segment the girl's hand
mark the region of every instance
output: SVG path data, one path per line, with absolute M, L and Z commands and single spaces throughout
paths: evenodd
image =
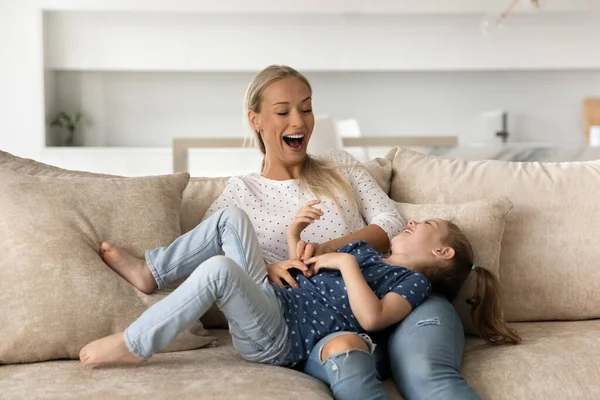
M 301 239 L 297 244 L 295 253 L 296 257 L 295 258 L 302 261 L 324 254 L 332 252 L 325 244 L 323 244 L 312 242 L 307 242 Z
M 299 240 L 301 232 L 308 226 L 316 220 L 319 220 L 324 213 L 320 209 L 313 207 L 321 202 L 318 199 L 309 201 L 297 212 L 289 226 L 287 234 L 289 239 L 295 239 Z
M 295 268 L 301 271 L 305 276 L 310 277 L 310 273 L 308 268 L 305 264 L 298 260 L 288 260 L 266 265 L 266 269 L 268 276 L 269 280 L 275 283 L 282 288 L 284 288 L 282 281 L 286 282 L 292 287 L 297 288 L 299 287 L 294 277 L 290 274 L 289 269 Z
M 323 268 L 339 270 L 353 266 L 358 266 L 355 259 L 352 255 L 345 253 L 327 253 L 314 257 L 313 257 L 304 261 L 306 265 L 311 265 L 311 269 L 315 274 L 319 272 Z

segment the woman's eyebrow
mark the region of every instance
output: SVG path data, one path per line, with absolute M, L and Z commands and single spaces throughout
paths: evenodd
M 288 105 L 291 103 L 289 102 L 284 101 L 280 102 L 277 102 L 272 105 L 272 106 L 281 105 Z M 301 101 L 301 103 L 303 103 L 307 101 L 312 99 L 311 96 L 308 96 L 308 97 Z

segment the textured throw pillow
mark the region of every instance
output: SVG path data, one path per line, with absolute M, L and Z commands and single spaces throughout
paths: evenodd
M 141 258 L 145 249 L 169 245 L 180 233 L 179 216 L 182 193 L 189 180 L 188 173 L 144 178 L 78 178 L 62 179 L 21 175 L 0 167 L 0 237 L 2 237 L 3 255 L 0 260 L 0 363 L 31 362 L 64 358 L 77 358 L 81 347 L 91 341 L 124 329 L 152 304 L 163 298 L 170 290 L 162 290 L 149 297 L 136 289 L 104 264 L 98 252 L 100 244 L 104 240 L 116 243 Z M 213 341 L 199 325 L 180 335 L 167 350 L 181 350 L 202 347 Z
M 501 243 L 504 231 L 506 217 L 512 208 L 512 204 L 508 198 L 499 197 L 464 203 L 452 204 L 417 204 L 397 203 L 397 207 L 400 214 L 406 221 L 411 220 L 420 221 L 431 218 L 439 218 L 451 221 L 457 225 L 466 236 L 473 247 L 475 264 L 488 270 L 498 277 L 499 261 L 501 250 Z M 460 317 L 466 331 L 473 334 L 478 334 L 470 315 L 470 306 L 466 304 L 466 300 L 472 296 L 475 288 L 475 274 L 471 273 L 453 303 Z
M 192 178 L 184 191 L 181 207 L 181 233 L 187 232 L 196 226 L 201 220 L 207 209 L 223 190 L 229 178 Z M 5 169 L 17 172 L 24 175 L 64 178 L 82 177 L 95 178 L 118 178 L 116 176 L 80 171 L 67 170 L 28 159 L 21 158 L 0 150 L 0 169 Z M 227 323 L 225 318 L 217 307 L 213 307 L 200 319 L 210 328 L 227 328 Z M 196 332 L 200 332 L 202 327 L 196 327 Z M 391 160 L 389 162 L 391 171 Z
M 600 161 L 576 162 L 537 162 L 469 161 L 429 156 L 402 148 L 395 155 L 390 196 L 396 201 L 411 203 L 458 203 L 490 197 L 507 196 L 515 206 L 507 219 L 500 258 L 501 285 L 504 297 L 504 312 L 507 321 L 572 320 L 600 318 L 600 269 L 597 264 L 600 257 L 600 202 Z
M 387 158 L 376 158 L 368 162 L 363 164 L 366 169 L 385 193 L 389 195 L 390 186 L 391 182 L 392 170 L 392 164 L 391 160 Z

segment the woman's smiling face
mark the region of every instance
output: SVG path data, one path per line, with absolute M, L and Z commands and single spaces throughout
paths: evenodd
M 311 90 L 306 84 L 296 77 L 288 77 L 272 83 L 264 89 L 259 112 L 249 111 L 249 120 L 252 127 L 259 132 L 263 140 L 267 157 L 277 161 L 283 165 L 294 165 L 303 161 L 306 156 L 307 148 L 314 126 L 314 116 L 312 110 Z

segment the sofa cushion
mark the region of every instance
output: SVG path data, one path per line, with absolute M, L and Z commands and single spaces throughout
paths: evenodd
M 291 369 L 249 363 L 243 360 L 233 348 L 227 331 L 209 331 L 221 343 L 220 347 L 156 355 L 147 363 L 142 365 L 87 369 L 75 361 L 55 361 L 23 365 L 8 365 L 0 368 L 0 393 L 9 398 L 51 398 L 70 399 L 81 398 L 84 392 L 86 399 L 144 399 L 150 396 L 155 398 L 196 399 L 298 399 L 302 400 L 331 399 L 326 386 L 315 379 Z M 522 399 L 535 400 L 558 399 L 600 399 L 600 371 L 595 363 L 600 356 L 600 321 L 516 323 L 511 325 L 523 335 L 523 342 L 515 346 L 489 346 L 480 339 L 471 338 L 466 341 L 464 358 L 461 373 L 483 399 Z M 389 378 L 383 383 L 392 399 L 402 399 Z
M 600 369 L 597 361 L 600 357 L 600 320 L 590 321 L 515 323 L 510 326 L 516 328 L 523 339 L 522 343 L 517 345 L 489 346 L 480 339 L 468 339 L 465 345 L 465 354 L 462 366 L 462 374 L 483 399 L 519 399 L 536 400 L 559 399 L 587 399 L 591 400 L 600 398 Z
M 150 296 L 141 293 L 104 264 L 98 253 L 100 243 L 104 240 L 113 242 L 142 257 L 146 249 L 167 245 L 180 235 L 179 214 L 182 193 L 189 179 L 188 173 L 146 178 L 77 178 L 63 179 L 27 176 L 0 168 L 0 235 L 3 239 L 3 255 L 0 259 L 0 322 L 0 363 L 28 362 L 62 358 L 77 358 L 80 348 L 90 341 L 124 329 L 150 305 L 164 297 L 173 288 L 168 288 Z M 213 342 L 201 326 L 196 326 L 193 333 L 185 332 L 168 348 L 172 350 L 197 348 Z
M 441 218 L 454 222 L 467 237 L 473 248 L 475 264 L 484 267 L 498 277 L 499 260 L 501 249 L 501 243 L 505 225 L 505 219 L 512 208 L 512 203 L 506 197 L 502 197 L 457 204 L 419 204 L 397 203 L 397 207 L 400 214 L 406 221 L 410 219 L 420 221 L 430 218 Z M 453 303 L 463 323 L 465 330 L 470 333 L 478 333 L 470 315 L 470 307 L 465 301 L 474 294 L 475 284 L 475 274 L 471 273 Z
M 210 205 L 222 191 L 229 178 L 191 178 L 183 193 L 180 221 L 182 233 L 189 231 L 197 224 L 198 216 L 202 217 Z M 64 178 L 80 177 L 97 178 L 117 178 L 117 176 L 80 171 L 68 170 L 46 164 L 30 159 L 18 157 L 6 152 L 0 151 L 0 169 L 6 169 L 25 175 Z M 202 322 L 207 322 L 207 327 L 226 327 L 227 323 L 223 315 L 216 307 L 212 307 L 202 318 Z M 391 160 L 390 162 L 390 173 L 391 177 Z
M 515 206 L 507 219 L 500 258 L 500 274 L 505 303 L 505 318 L 514 321 L 584 319 L 600 317 L 600 269 L 597 264 L 600 257 L 600 221 L 598 217 L 600 210 L 600 161 L 556 163 L 454 160 L 425 155 L 406 149 L 399 149 L 394 160 L 391 196 L 396 201 L 412 203 L 451 203 L 471 201 L 487 197 L 507 196 Z
M 0 393 L 7 398 L 47 398 L 100 400 L 137 399 L 176 399 L 180 400 L 215 399 L 251 399 L 332 400 L 327 388 L 323 383 L 300 372 L 287 368 L 250 363 L 242 359 L 232 345 L 228 331 L 209 331 L 222 343 L 219 347 L 190 351 L 155 355 L 147 363 L 133 366 L 115 366 L 107 368 L 85 368 L 77 361 L 55 361 L 25 365 L 10 365 L 0 368 Z

